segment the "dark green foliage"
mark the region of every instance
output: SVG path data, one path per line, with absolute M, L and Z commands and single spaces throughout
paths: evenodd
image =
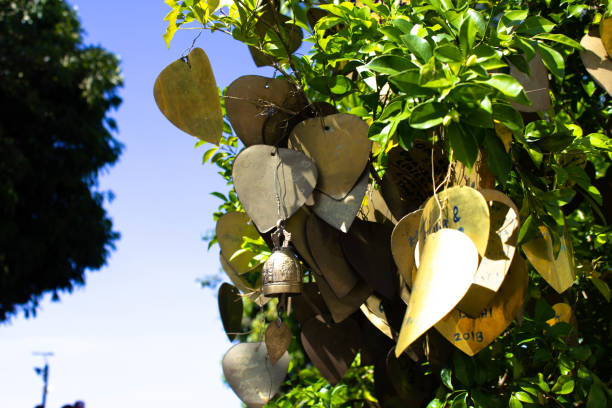
M 112 230 L 112 223 L 102 206 L 105 195 L 95 190 L 100 170 L 117 161 L 122 145 L 111 136 L 117 125 L 106 115 L 108 110 L 117 107 L 121 101 L 115 92 L 122 83 L 117 57 L 99 47 L 83 46 L 80 24 L 74 11 L 63 0 L 0 0 L 0 321 L 5 320 L 21 309 L 28 315 L 35 312 L 39 300 L 44 293 L 51 291 L 56 299 L 58 291 L 69 290 L 85 282 L 85 269 L 99 269 L 103 265 L 119 234 Z

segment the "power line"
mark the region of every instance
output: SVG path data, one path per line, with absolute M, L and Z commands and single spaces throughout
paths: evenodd
M 37 374 L 42 376 L 43 382 L 42 404 L 38 406 L 41 408 L 46 408 L 46 400 L 48 389 L 49 367 L 48 358 L 55 354 L 51 352 L 33 352 L 32 355 L 39 356 L 43 357 L 44 367 L 35 367 L 34 369 Z

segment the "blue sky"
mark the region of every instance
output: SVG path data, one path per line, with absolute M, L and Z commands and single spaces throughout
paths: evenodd
M 218 247 L 208 252 L 201 237 L 215 227 L 211 215 L 219 203 L 209 192 L 226 189 L 213 167 L 200 165 L 205 146 L 194 150 L 196 140 L 173 127 L 162 115 L 155 104 L 152 91 L 155 78 L 166 65 L 181 56 L 198 32 L 179 31 L 169 51 L 161 38 L 166 26 L 162 19 L 169 9 L 162 0 L 120 1 L 73 0 L 86 32 L 86 43 L 100 44 L 121 57 L 125 86 L 121 92 L 124 103 L 114 115 L 119 125 L 118 139 L 126 145 L 119 162 L 101 178 L 100 189 L 114 191 L 116 199 L 106 207 L 122 237 L 106 268 L 88 274 L 86 286 L 54 303 L 45 299 L 36 319 L 15 318 L 9 325 L 0 326 L 0 408 L 31 408 L 40 403 L 42 383 L 32 367 L 42 364 L 42 359 L 31 355 L 33 351 L 53 351 L 56 355 L 51 358 L 49 408 L 57 408 L 81 398 L 88 408 L 159 407 L 239 407 L 240 403 L 229 388 L 222 383 L 220 360 L 230 344 L 222 330 L 217 307 L 216 292 L 200 288 L 195 279 L 218 272 Z M 203 32 L 197 43 L 209 55 L 219 86 L 224 87 L 240 75 L 271 72 L 255 68 L 245 47 L 223 34 Z

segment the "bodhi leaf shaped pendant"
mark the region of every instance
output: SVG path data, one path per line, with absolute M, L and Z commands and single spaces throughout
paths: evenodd
M 202 49 L 196 47 L 186 58 L 186 60 L 180 59 L 167 66 L 158 76 L 154 85 L 154 98 L 160 110 L 170 122 L 185 132 L 202 140 L 217 145 L 222 135 L 223 125 L 222 113 L 218 91 L 215 79 L 208 57 Z

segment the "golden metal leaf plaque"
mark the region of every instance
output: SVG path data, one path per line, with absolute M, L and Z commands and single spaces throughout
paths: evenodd
M 424 247 L 424 242 L 428 235 L 442 228 L 456 229 L 464 233 L 474 242 L 479 254 L 484 256 L 488 242 L 490 225 L 488 204 L 482 194 L 470 187 L 456 186 L 442 191 L 428 200 L 425 204 L 419 229 L 419 247 L 422 254 Z
M 291 331 L 287 325 L 279 320 L 280 321 L 274 321 L 269 323 L 265 333 L 265 342 L 270 363 L 275 364 L 285 353 L 288 349 L 292 339 Z
M 240 343 L 235 345 L 227 351 L 223 358 L 222 365 L 224 376 L 231 388 L 242 401 L 250 408 L 261 408 L 277 393 L 287 374 L 290 360 L 287 351 L 274 365 L 269 361 L 265 343 L 260 342 L 256 343 Z
M 307 220 L 306 229 L 308 242 L 308 246 L 319 270 L 337 297 L 342 298 L 348 294 L 355 286 L 358 280 L 356 275 L 344 255 L 341 247 L 340 240 L 341 232 L 333 228 L 320 219 L 312 213 Z
M 607 53 L 608 57 L 612 57 L 612 16 L 607 18 L 602 18 L 599 25 L 599 31 L 601 40 L 604 47 Z
M 478 265 L 478 252 L 473 242 L 465 233 L 452 229 L 445 228 L 431 234 L 426 240 L 421 256 L 420 263 L 400 332 L 395 351 L 397 357 L 401 355 L 412 343 L 453 309 L 466 293 L 471 284 Z
M 190 52 L 185 61 L 180 59 L 167 66 L 158 76 L 154 85 L 154 98 L 160 110 L 170 122 L 187 133 L 207 142 L 218 144 L 222 134 L 223 122 L 218 90 L 215 79 L 208 57 L 201 48 L 196 48 Z
M 587 71 L 600 86 L 610 95 L 612 95 L 612 60 L 608 54 L 601 39 L 590 34 L 586 34 L 582 39 L 580 43 L 585 49 L 580 54 L 582 61 Z
M 247 214 L 242 212 L 230 212 L 223 215 L 218 219 L 216 229 L 216 234 L 221 250 L 221 254 L 232 267 L 237 274 L 245 273 L 253 268 L 248 265 L 255 254 L 251 251 L 243 252 L 234 258 L 230 260 L 236 251 L 240 251 L 243 241 L 243 237 L 247 237 L 253 239 L 258 239 L 260 236 L 254 225 L 251 222 Z
M 510 65 L 510 75 L 519 81 L 524 88 L 526 94 L 531 102 L 531 106 L 518 104 L 513 102 L 510 103 L 514 108 L 522 112 L 541 112 L 549 110 L 551 106 L 551 101 L 549 91 L 548 71 L 538 53 L 529 62 L 529 67 L 531 75 L 522 72 L 514 65 Z
M 306 224 L 309 216 L 307 212 L 304 208 L 301 208 L 293 215 L 287 221 L 285 229 L 291 233 L 291 241 L 297 252 L 304 260 L 309 268 L 320 276 L 321 274 L 313 257 L 308 244 L 306 232 Z
M 235 133 L 246 147 L 253 145 L 265 143 L 263 133 L 264 126 L 268 118 L 285 108 L 285 103 L 287 99 L 298 94 L 296 88 L 289 82 L 283 79 L 274 79 L 253 75 L 241 76 L 231 83 L 227 90 L 225 104 L 227 116 Z
M 456 308 L 473 317 L 477 317 L 493 298 L 504 280 L 514 257 L 518 235 L 519 221 L 519 211 L 515 204 L 504 194 L 497 190 L 483 189 L 481 193 L 490 205 L 490 232 L 486 251 L 481 260 L 472 285 L 466 295 Z
M 569 304 L 565 303 L 557 303 L 552 306 L 555 313 L 555 316 L 545 322 L 550 326 L 554 326 L 555 324 L 563 322 L 572 325 L 573 327 L 577 327 L 577 322 L 572 308 Z
M 392 330 L 389 324 L 380 298 L 376 295 L 372 295 L 366 299 L 366 301 L 359 308 L 369 321 L 384 334 L 389 338 L 393 339 Z
M 438 322 L 435 327 L 449 342 L 469 356 L 473 356 L 493 342 L 509 325 L 515 319 L 523 304 L 528 284 L 527 268 L 524 260 L 519 256 L 515 256 L 514 260 L 505 281 L 489 306 L 485 308 L 477 318 L 472 318 L 455 308 L 454 310 Z
M 313 194 L 315 203 L 312 209 L 317 216 L 335 228 L 345 233 L 349 230 L 361 206 L 368 184 L 369 174 L 366 170 L 348 194 L 342 200 L 336 200 L 324 193 L 316 189 Z
M 542 236 L 523 244 L 522 248 L 530 263 L 536 270 L 547 282 L 554 289 L 559 293 L 563 293 L 567 289 L 572 286 L 576 275 L 573 251 L 570 239 L 566 232 L 560 239 L 561 248 L 556 258 L 554 257 L 553 244 L 551 236 L 548 229 L 544 226 L 540 226 L 539 229 Z
M 312 158 L 319 171 L 319 178 L 317 189 L 334 199 L 341 200 L 349 193 L 363 172 L 369 159 L 372 143 L 368 138 L 368 124 L 356 116 L 344 113 L 304 120 L 295 126 L 289 138 L 289 147 L 303 152 L 308 156 Z
M 288 149 L 264 145 L 255 145 L 247 148 L 238 154 L 234 162 L 232 173 L 236 193 L 246 212 L 255 224 L 258 230 L 265 233 L 273 229 L 279 220 L 288 218 L 298 210 L 312 193 L 316 184 L 318 172 L 311 159 L 302 153 Z
M 392 232 L 391 241 L 391 249 L 394 260 L 402 277 L 407 284 L 411 285 L 416 274 L 416 265 L 414 255 L 416 246 L 418 242 L 418 231 L 423 210 L 417 210 L 403 217 L 397 224 Z

